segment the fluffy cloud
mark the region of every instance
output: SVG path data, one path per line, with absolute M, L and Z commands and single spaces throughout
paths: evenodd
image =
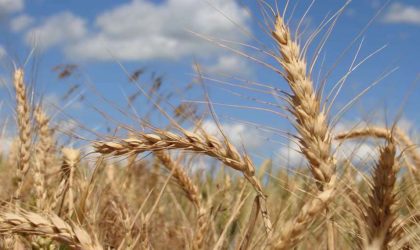
M 264 136 L 262 131 L 255 129 L 249 127 L 241 123 L 222 123 L 222 129 L 225 134 L 233 144 L 239 148 L 243 146 L 248 150 L 254 150 L 262 146 L 264 142 Z M 206 132 L 215 136 L 222 138 L 222 136 L 217 126 L 213 121 L 208 120 L 202 123 L 202 127 Z
M 348 160 L 352 162 L 356 165 L 359 163 L 367 163 L 366 166 L 368 167 L 373 166 L 374 159 L 377 159 L 378 151 L 377 144 L 370 141 L 358 140 L 350 140 L 342 144 L 336 143 L 338 142 L 333 142 L 333 147 L 332 151 L 335 152 L 335 156 L 338 161 Z M 277 152 L 275 156 L 278 161 L 282 165 L 286 165 L 292 167 L 301 167 L 306 166 L 307 162 L 305 158 L 300 152 L 299 146 L 295 143 L 289 144 L 291 145 L 281 147 Z
M 20 11 L 24 8 L 24 0 L 0 0 L 0 15 L 3 14 L 7 14 Z
M 390 7 L 383 19 L 384 22 L 391 23 L 406 23 L 411 24 L 420 25 L 420 8 L 413 6 L 404 5 L 400 3 L 395 3 L 390 6 Z
M 296 167 L 294 168 L 305 166 L 304 164 L 306 164 L 306 160 L 302 154 L 300 152 L 299 146 L 295 143 L 291 143 L 290 145 L 281 147 L 275 154 L 276 161 L 277 160 L 280 164 L 281 165 L 286 165 L 292 167 Z
M 209 65 L 205 67 L 206 71 L 210 73 L 225 74 L 232 75 L 230 74 L 235 74 L 235 75 L 239 73 L 247 75 L 251 74 L 251 67 L 249 67 L 248 61 L 244 58 L 238 55 L 222 55 L 217 58 L 215 63 Z
M 12 19 L 10 23 L 10 29 L 15 32 L 20 32 L 24 30 L 30 26 L 34 21 L 34 20 L 32 17 L 25 14 L 22 14 Z
M 62 14 L 48 18 L 43 24 L 31 30 L 27 35 L 27 41 L 31 40 L 31 34 L 38 34 L 40 42 L 46 47 L 53 46 L 69 38 L 73 42 L 64 44 L 64 50 L 66 55 L 71 58 L 94 60 L 114 60 L 114 57 L 120 60 L 143 60 L 160 58 L 169 59 L 177 59 L 185 56 L 196 55 L 200 56 L 211 55 L 215 52 L 217 46 L 200 38 L 193 34 L 188 30 L 211 37 L 218 37 L 231 40 L 239 40 L 244 36 L 237 26 L 246 27 L 250 17 L 247 11 L 234 0 L 215 0 L 211 1 L 183 0 L 169 0 L 159 3 L 155 3 L 149 0 L 133 0 L 102 13 L 96 17 L 95 21 L 88 28 L 84 20 L 69 13 Z M 235 24 L 223 15 L 227 16 L 237 24 Z M 85 33 L 89 29 L 89 34 Z
M 27 43 L 33 46 L 37 46 L 44 49 L 50 47 L 63 44 L 65 45 L 80 39 L 84 37 L 87 33 L 85 21 L 81 18 L 76 16 L 69 12 L 62 12 L 48 18 L 39 26 L 33 28 L 28 31 L 25 38 Z

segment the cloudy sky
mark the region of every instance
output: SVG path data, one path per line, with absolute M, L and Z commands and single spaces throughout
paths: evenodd
M 10 113 L 10 107 L 13 103 L 10 97 L 10 82 L 11 62 L 25 66 L 29 80 L 37 89 L 35 98 L 43 99 L 47 108 L 64 111 L 59 115 L 62 121 L 67 121 L 73 118 L 94 128 L 100 129 L 105 127 L 103 117 L 94 108 L 98 107 L 117 118 L 119 111 L 106 100 L 111 100 L 125 110 L 128 95 L 136 90 L 135 84 L 129 82 L 127 75 L 139 68 L 145 68 L 147 78 L 139 78 L 140 84 L 146 84 L 153 73 L 163 76 L 165 87 L 183 89 L 196 75 L 192 65 L 199 64 L 202 70 L 203 78 L 220 119 L 235 141 L 247 145 L 256 151 L 256 156 L 267 157 L 266 143 L 275 144 L 268 156 L 278 154 L 297 159 L 289 148 L 294 148 L 279 136 L 272 138 L 273 129 L 280 131 L 292 131 L 286 119 L 280 116 L 285 111 L 278 107 L 280 101 L 266 93 L 275 90 L 287 90 L 287 84 L 274 72 L 256 60 L 278 67 L 266 52 L 276 51 L 274 44 L 268 35 L 264 14 L 271 15 L 268 8 L 262 10 L 257 1 L 215 0 L 140 0 L 120 1 L 102 0 L 98 1 L 66 0 L 0 0 L 0 96 L 3 100 L 1 112 L 2 118 Z M 346 80 L 332 107 L 332 114 L 337 113 L 367 87 L 381 80 L 343 115 L 338 127 L 346 128 L 360 121 L 375 120 L 381 123 L 391 122 L 402 109 L 404 124 L 419 124 L 418 108 L 420 104 L 420 91 L 418 80 L 420 69 L 420 3 L 416 0 L 398 0 L 387 2 L 383 0 L 353 0 L 339 18 L 315 66 L 313 77 L 318 85 L 325 79 L 325 98 L 337 82 L 355 65 L 364 61 Z M 333 0 L 317 0 L 300 24 L 299 20 L 303 16 L 311 1 L 304 0 L 295 7 L 292 3 L 286 13 L 293 28 L 300 27 L 302 40 L 309 37 L 323 21 L 329 18 L 342 7 L 345 1 Z M 55 65 L 74 64 L 78 67 L 74 76 L 64 79 L 58 79 Z M 202 94 L 193 89 L 190 94 L 183 93 L 175 100 L 204 105 L 194 101 L 202 100 Z M 309 49 L 308 55 L 311 59 L 329 25 Z M 142 115 L 145 111 L 140 100 L 134 105 L 135 113 Z M 265 84 L 272 88 L 257 87 L 249 82 Z M 214 129 L 214 124 L 208 123 L 208 127 Z M 280 10 L 285 6 L 278 1 Z M 265 155 L 257 150 L 263 148 Z M 406 125 L 415 130 L 416 126 Z

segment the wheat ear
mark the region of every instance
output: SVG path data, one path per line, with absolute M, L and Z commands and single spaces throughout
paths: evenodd
M 16 177 L 17 177 L 17 188 L 15 192 L 15 198 L 18 205 L 21 197 L 21 193 L 24 179 L 29 169 L 30 165 L 30 154 L 31 138 L 30 115 L 30 108 L 27 97 L 26 88 L 24 81 L 24 70 L 19 68 L 15 70 L 14 75 L 13 81 L 16 94 L 16 111 L 19 134 L 19 158 Z
M 167 152 L 163 151 L 158 151 L 154 153 L 164 167 L 171 171 L 172 175 L 180 186 L 190 201 L 194 204 L 195 208 L 199 211 L 201 207 L 201 197 L 198 190 L 199 190 L 185 171 L 178 163 L 173 160 Z
M 47 194 L 47 190 L 45 180 L 46 170 L 48 163 L 47 155 L 50 150 L 51 146 L 51 138 L 49 126 L 49 120 L 46 114 L 42 110 L 39 106 L 35 111 L 34 116 L 38 126 L 39 135 L 39 139 L 36 150 L 36 157 L 34 179 L 35 188 L 36 196 L 36 205 L 39 210 L 43 210 L 46 206 Z
M 324 107 L 321 107 L 321 100 L 314 90 L 312 81 L 307 74 L 306 67 L 306 62 L 300 51 L 300 47 L 296 41 L 292 40 L 291 34 L 282 17 L 277 16 L 274 30 L 272 34 L 279 47 L 281 54 L 277 59 L 285 71 L 284 76 L 290 87 L 293 93 L 288 97 L 289 106 L 289 110 L 295 118 L 294 124 L 299 136 L 300 149 L 310 163 L 310 169 L 313 175 L 316 179 L 321 190 L 327 188 L 331 185 L 330 181 L 335 174 L 335 161 L 331 153 L 331 146 L 332 138 L 327 120 L 327 115 Z
M 78 249 L 101 250 L 103 249 L 96 241 L 92 240 L 88 233 L 80 227 L 74 224 L 69 224 L 54 214 L 47 214 L 43 215 L 36 213 L 19 210 L 16 212 L 10 212 L 4 211 L 0 212 L 0 234 L 13 234 L 36 235 L 51 238 L 59 242 L 66 244 L 73 249 Z
M 331 153 L 332 138 L 324 105 L 321 106 L 321 99 L 315 92 L 311 78 L 307 73 L 305 57 L 301 53 L 299 44 L 292 37 L 288 27 L 281 16 L 277 16 L 275 22 L 274 30 L 272 32 L 273 37 L 277 44 L 281 55 L 276 59 L 284 69 L 283 76 L 291 88 L 292 94 L 288 95 L 289 111 L 294 117 L 294 125 L 298 133 L 298 138 L 301 151 L 308 161 L 312 175 L 316 179 L 319 190 L 333 195 L 336 182 L 336 171 L 335 160 Z M 328 249 L 334 249 L 334 230 L 332 220 L 327 220 Z M 311 219 L 308 215 L 305 220 Z M 296 233 L 300 230 L 291 230 Z M 297 223 L 295 226 L 299 227 Z M 329 201 L 330 199 L 324 200 Z
M 396 219 L 396 215 L 395 206 L 397 202 L 396 194 L 394 189 L 398 171 L 396 155 L 396 147 L 391 137 L 385 147 L 381 147 L 379 159 L 374 170 L 372 184 L 371 193 L 368 204 L 366 218 L 365 217 L 370 244 L 379 244 L 382 249 L 388 249 L 388 244 L 393 238 L 393 225 Z
M 136 138 L 130 138 L 118 141 L 102 142 L 97 142 L 93 145 L 97 153 L 108 155 L 129 155 L 142 153 L 148 151 L 154 152 L 164 150 L 179 149 L 186 150 L 207 155 L 217 159 L 228 166 L 243 173 L 244 177 L 249 181 L 259 195 L 260 202 L 262 206 L 261 211 L 266 231 L 269 237 L 271 236 L 272 226 L 266 206 L 266 198 L 259 180 L 255 176 L 255 168 L 253 163 L 247 155 L 241 155 L 237 149 L 230 143 L 226 140 L 222 143 L 216 138 L 203 132 L 202 135 L 183 130 L 183 136 L 167 131 L 155 129 L 153 134 L 138 133 Z
M 73 188 L 74 183 L 76 168 L 80 160 L 80 151 L 76 149 L 70 148 L 64 148 L 62 149 L 63 157 L 63 162 L 62 169 L 63 173 L 67 173 L 67 205 L 68 217 L 70 217 L 74 210 L 74 186 Z
M 198 250 L 203 248 L 203 246 L 205 235 L 208 225 L 208 218 L 206 209 L 202 205 L 201 200 L 201 196 L 199 193 L 198 188 L 193 182 L 182 167 L 170 157 L 169 153 L 162 151 L 157 151 L 154 153 L 159 160 L 163 165 L 166 168 L 172 173 L 172 177 L 176 179 L 178 183 L 188 198 L 194 205 L 196 209 L 197 215 L 196 227 L 194 232 L 193 243 L 193 248 Z

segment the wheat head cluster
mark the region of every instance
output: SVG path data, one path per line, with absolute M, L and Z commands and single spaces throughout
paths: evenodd
M 275 71 L 287 83 L 289 91 L 281 97 L 285 104 L 284 110 L 294 128 L 292 137 L 298 145 L 298 150 L 305 160 L 304 164 L 288 169 L 276 166 L 269 158 L 257 165 L 246 149 L 232 143 L 219 125 L 220 137 L 205 130 L 199 117 L 185 111 L 184 118 L 195 122 L 195 128 L 185 126 L 154 102 L 155 111 L 165 115 L 171 123 L 172 127 L 160 127 L 143 118 L 141 128 L 132 128 L 121 124 L 126 136 L 104 135 L 89 141 L 88 151 L 62 143 L 60 132 L 43 106 L 34 104 L 24 67 L 14 67 L 11 84 L 15 92 L 16 135 L 8 151 L 0 152 L 0 249 L 279 249 L 420 249 L 419 223 L 420 189 L 420 153 L 414 140 L 396 122 L 391 126 L 368 125 L 335 134 L 331 121 L 333 116 L 312 74 L 313 65 L 308 64 L 307 50 L 314 37 L 304 41 L 290 28 L 284 16 L 278 12 L 273 14 L 269 33 L 277 50 L 273 56 L 277 64 Z M 347 140 L 377 140 L 377 157 L 364 172 L 350 161 L 337 161 L 335 146 Z M 194 171 L 195 164 L 205 165 L 204 172 Z M 176 110 L 182 112 L 181 106 Z

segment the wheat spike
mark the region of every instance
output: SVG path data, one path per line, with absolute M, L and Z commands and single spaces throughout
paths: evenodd
M 0 212 L 0 234 L 23 234 L 36 235 L 45 237 L 49 237 L 59 242 L 67 244 L 73 249 L 80 249 L 101 250 L 103 249 L 96 241 L 92 240 L 88 233 L 75 224 L 69 224 L 54 214 L 48 214 L 42 215 L 37 213 L 20 210 L 15 212 L 4 211 Z
M 336 184 L 336 171 L 335 160 L 331 153 L 332 139 L 326 113 L 325 108 L 321 103 L 320 97 L 316 94 L 311 78 L 307 73 L 305 57 L 301 53 L 299 44 L 293 39 L 289 30 L 282 17 L 278 15 L 275 21 L 274 29 L 271 33 L 279 48 L 281 56 L 276 58 L 285 71 L 283 76 L 291 88 L 292 93 L 288 98 L 290 112 L 294 117 L 294 125 L 297 131 L 300 149 L 304 156 L 308 160 L 311 172 L 317 182 L 317 185 L 320 191 L 332 194 Z M 329 220 L 327 224 L 328 249 L 334 249 L 334 230 L 332 221 Z M 292 231 L 297 234 L 303 231 L 298 222 Z M 306 216 L 304 220 L 311 220 L 310 216 Z M 329 198 L 324 201 L 329 201 Z M 328 206 L 326 211 L 328 212 Z
M 26 87 L 24 81 L 24 73 L 23 69 L 19 68 L 15 70 L 13 79 L 16 95 L 16 108 L 17 120 L 19 132 L 19 141 L 20 145 L 19 152 L 19 159 L 17 169 L 17 188 L 15 192 L 15 198 L 18 205 L 21 198 L 21 193 L 24 179 L 30 167 L 30 156 L 31 138 L 30 115 L 30 108 L 29 103 L 27 98 Z

